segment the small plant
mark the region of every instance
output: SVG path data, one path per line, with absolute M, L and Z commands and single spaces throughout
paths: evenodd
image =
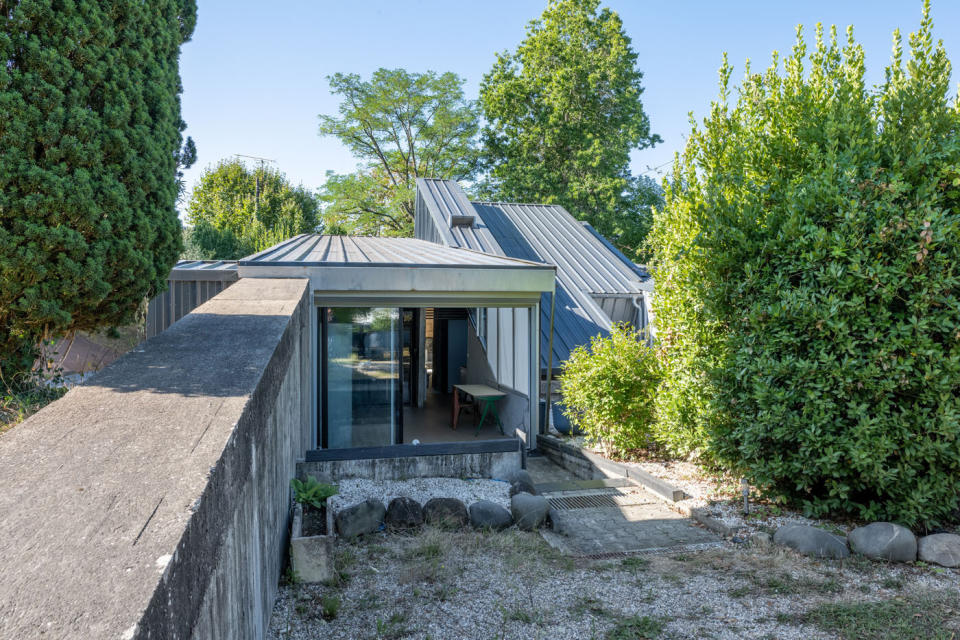
M 294 586 L 300 583 L 301 580 L 296 570 L 292 566 L 288 566 L 281 579 L 281 584 L 287 586 Z
M 335 595 L 329 595 L 323 597 L 320 602 L 320 612 L 323 619 L 329 621 L 336 618 L 340 609 L 341 605 L 340 599 Z
M 648 559 L 636 556 L 628 557 L 622 560 L 621 565 L 625 568 L 637 570 L 644 570 L 649 566 L 650 562 Z
M 376 638 L 379 640 L 396 640 L 410 634 L 410 631 L 406 625 L 407 619 L 407 614 L 399 612 L 391 615 L 389 619 L 385 620 L 377 618 L 376 623 Z
M 294 492 L 294 499 L 301 504 L 308 504 L 317 509 L 322 509 L 325 505 L 327 499 L 332 496 L 338 493 L 338 486 L 319 482 L 316 478 L 309 476 L 305 482 L 295 478 L 291 480 L 291 486 Z
M 623 619 L 617 622 L 607 635 L 607 640 L 651 640 L 659 636 L 664 626 L 660 620 L 646 616 L 632 616 Z

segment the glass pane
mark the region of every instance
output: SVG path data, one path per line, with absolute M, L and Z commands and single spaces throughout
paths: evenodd
M 400 321 L 398 308 L 328 308 L 327 316 L 326 404 L 329 448 L 337 448 L 390 445 L 394 443 L 397 426 L 399 391 Z

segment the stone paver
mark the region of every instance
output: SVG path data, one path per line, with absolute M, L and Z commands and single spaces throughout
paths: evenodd
M 551 504 L 552 527 L 554 535 L 544 535 L 549 541 L 567 552 L 578 555 L 595 555 L 639 552 L 666 549 L 674 550 L 693 545 L 701 546 L 719 543 L 720 537 L 695 525 L 692 520 L 669 508 L 659 499 L 633 483 L 614 482 L 615 486 L 596 488 L 596 482 L 579 480 L 564 470 L 541 458 L 533 458 L 528 461 L 528 469 L 539 488 L 550 489 L 542 492 Z

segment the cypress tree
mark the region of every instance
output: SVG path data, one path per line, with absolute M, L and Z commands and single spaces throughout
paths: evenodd
M 175 206 L 178 195 L 178 164 L 193 151 L 191 143 L 182 148 L 179 64 L 180 45 L 190 38 L 196 19 L 196 0 L 0 0 L 0 145 L 0 371 L 7 386 L 32 365 L 36 343 L 45 336 L 130 322 L 143 299 L 162 288 L 181 247 L 181 228 Z

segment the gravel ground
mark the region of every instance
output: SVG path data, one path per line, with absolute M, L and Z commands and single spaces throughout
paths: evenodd
M 767 638 L 809 640 L 837 637 L 821 626 L 806 623 L 803 613 L 823 603 L 908 601 L 926 592 L 960 603 L 959 571 L 902 565 L 887 565 L 854 558 L 843 563 L 811 560 L 779 549 L 760 549 L 730 543 L 713 550 L 595 561 L 560 556 L 537 534 L 508 530 L 502 533 L 452 532 L 426 529 L 416 535 L 376 534 L 353 544 L 338 542 L 337 563 L 339 578 L 331 585 L 285 584 L 275 605 L 268 637 L 272 640 L 413 638 L 439 640 L 548 638 L 552 640 L 602 638 L 621 640 L 632 638 Z M 958 629 L 957 607 L 934 610 L 919 608 L 905 616 L 909 623 L 916 615 L 939 614 L 944 628 Z
M 479 479 L 435 478 L 419 478 L 401 481 L 378 481 L 363 479 L 351 479 L 343 480 L 338 483 L 338 494 L 328 500 L 335 512 L 370 498 L 380 499 L 386 507 L 394 497 L 407 497 L 415 500 L 422 505 L 433 497 L 446 497 L 459 499 L 468 507 L 474 502 L 481 500 L 489 500 L 509 509 L 509 484 L 503 481 Z

